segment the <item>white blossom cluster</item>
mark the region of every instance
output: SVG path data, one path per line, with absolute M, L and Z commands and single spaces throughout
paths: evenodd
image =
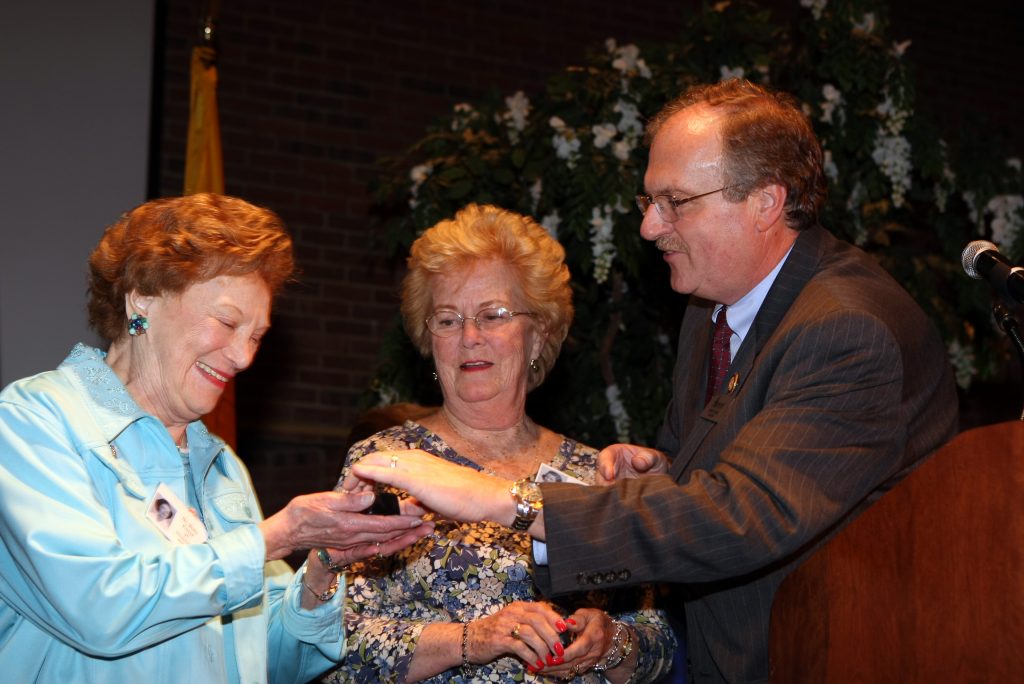
M 841 126 L 845 125 L 846 114 L 844 105 L 845 101 L 841 93 L 836 87 L 831 84 L 825 84 L 822 88 L 822 95 L 824 99 L 820 104 L 821 112 L 820 120 L 825 123 L 834 124 Z
M 529 100 L 523 91 L 518 91 L 511 96 L 504 98 L 508 110 L 496 116 L 498 124 L 504 122 L 508 129 L 510 142 L 514 144 L 518 143 L 521 132 L 525 129 L 529 113 L 531 108 Z
M 732 67 L 732 68 L 725 65 L 720 65 L 720 82 L 722 82 L 733 79 L 743 79 L 745 75 L 745 72 L 742 66 Z
M 574 130 L 568 127 L 560 117 L 552 116 L 549 120 L 549 125 L 555 130 L 555 134 L 552 138 L 552 143 L 555 148 L 557 157 L 566 161 L 567 168 L 573 169 L 580 156 L 579 150 L 581 143 Z
M 873 12 L 866 12 L 859 22 L 851 19 L 854 30 L 869 35 L 873 33 L 876 27 L 876 19 Z
M 827 0 L 800 0 L 801 7 L 810 8 L 812 15 L 815 20 L 819 20 L 827 3 Z
M 858 180 L 852 189 L 846 203 L 846 208 L 850 213 L 854 226 L 853 243 L 859 246 L 863 246 L 867 241 L 868 234 L 863 224 L 861 216 L 861 207 L 867 195 L 866 189 L 861 181 Z
M 985 214 L 992 217 L 991 224 L 992 241 L 1004 247 L 1013 244 L 1024 227 L 1024 196 L 1017 194 L 1003 194 L 992 197 L 986 205 Z
M 937 209 L 940 213 L 944 213 L 946 209 L 949 195 L 953 192 L 956 186 L 956 175 L 949 165 L 948 146 L 945 140 L 940 140 L 939 144 L 943 160 L 943 168 L 941 177 L 936 182 L 934 188 L 934 192 Z
M 410 187 L 410 194 L 409 207 L 415 209 L 418 204 L 418 191 L 433 170 L 433 166 L 428 163 L 424 163 L 413 167 L 410 172 L 410 179 L 412 183 Z
M 906 194 L 912 185 L 911 174 L 913 167 L 911 157 L 911 146 L 909 141 L 901 134 L 904 126 L 911 113 L 896 106 L 891 96 L 887 94 L 885 98 L 875 109 L 880 119 L 872 154 L 872 158 L 881 171 L 889 180 L 892 187 L 892 204 L 898 208 L 903 206 Z
M 631 79 L 637 76 L 648 79 L 652 76 L 651 72 L 644 59 L 639 57 L 639 48 L 633 44 L 618 46 L 614 38 L 608 38 L 605 42 L 606 49 L 612 58 L 611 65 L 622 74 L 621 83 L 621 93 L 629 93 L 629 84 Z
M 593 144 L 596 149 L 603 149 L 610 146 L 612 154 L 621 161 L 627 161 L 639 142 L 643 132 L 643 125 L 640 118 L 639 110 L 636 105 L 623 99 L 619 99 L 613 107 L 613 111 L 621 115 L 617 124 L 607 123 L 596 124 L 591 127 L 591 132 L 594 137 Z
M 833 183 L 837 182 L 839 177 L 839 171 L 832 154 L 831 150 L 824 149 L 823 154 L 823 168 L 826 175 Z
M 610 414 L 614 422 L 617 438 L 621 442 L 626 443 L 630 443 L 630 418 L 621 398 L 621 393 L 617 384 L 611 384 L 606 387 L 605 392 Z
M 958 340 L 954 339 L 948 345 L 948 355 L 954 370 L 956 382 L 961 388 L 966 389 L 970 386 L 971 380 L 977 373 L 975 352 L 971 346 L 962 346 Z
M 612 206 L 606 205 L 602 208 L 597 206 L 592 209 L 592 217 L 590 221 L 591 228 L 590 232 L 593 258 L 593 271 L 595 281 L 600 284 L 606 281 L 616 254 L 613 236 L 613 229 L 614 223 Z
M 552 236 L 553 238 L 558 239 L 558 230 L 561 222 L 561 218 L 556 208 L 555 210 L 543 217 L 540 223 Z
M 468 103 L 457 103 L 453 108 L 453 115 L 451 129 L 454 133 L 466 128 L 470 122 L 479 116 L 478 112 Z

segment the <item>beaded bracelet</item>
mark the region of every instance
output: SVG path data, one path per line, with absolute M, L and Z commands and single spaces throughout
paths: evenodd
M 462 668 L 469 668 L 471 664 L 468 659 L 468 632 L 469 622 L 465 622 L 462 626 L 461 649 Z
M 303 565 L 301 584 L 319 601 L 323 603 L 329 601 L 336 593 L 339 587 L 340 573 L 336 573 L 332 582 L 324 592 L 318 593 L 306 583 L 305 578 L 307 567 Z

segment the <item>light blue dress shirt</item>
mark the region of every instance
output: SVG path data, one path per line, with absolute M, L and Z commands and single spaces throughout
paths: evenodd
M 188 426 L 193 491 L 210 539 L 204 543 L 177 545 L 166 539 L 146 513 L 157 485 L 166 484 L 183 502 L 191 499 L 181 456 L 162 423 L 139 408 L 97 349 L 78 344 L 58 369 L 12 383 L 0 395 L 0 659 L 0 680 L 14 682 L 144 682 L 148 684 L 239 682 L 306 682 L 342 659 L 344 646 L 341 617 L 343 586 L 332 600 L 310 611 L 300 610 L 302 584 L 283 561 L 264 563 L 265 545 L 257 524 L 263 519 L 248 473 L 236 455 L 198 421 Z

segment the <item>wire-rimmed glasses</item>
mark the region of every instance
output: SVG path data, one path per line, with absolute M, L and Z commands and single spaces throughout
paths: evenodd
M 645 194 L 636 194 L 635 199 L 637 206 L 643 215 L 646 215 L 647 211 L 652 204 L 656 207 L 661 218 L 665 221 L 671 223 L 679 220 L 678 208 L 694 200 L 728 189 L 733 186 L 724 186 L 718 189 L 684 198 L 680 198 L 670 195 L 659 195 L 653 196 Z
M 534 316 L 534 312 L 523 312 L 513 311 L 503 306 L 501 307 L 488 307 L 480 310 L 473 316 L 464 316 L 455 310 L 441 309 L 433 312 L 425 321 L 426 326 L 431 333 L 439 337 L 447 337 L 455 334 L 463 328 L 467 320 L 472 320 L 480 330 L 485 331 L 495 330 L 511 322 L 514 317 L 520 315 Z

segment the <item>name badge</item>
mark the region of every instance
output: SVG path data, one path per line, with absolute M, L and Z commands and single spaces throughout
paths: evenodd
M 160 483 L 150 500 L 147 507 L 147 516 L 167 539 L 175 543 L 183 545 L 205 543 L 208 538 L 207 530 L 195 511 L 190 508 L 164 483 Z

